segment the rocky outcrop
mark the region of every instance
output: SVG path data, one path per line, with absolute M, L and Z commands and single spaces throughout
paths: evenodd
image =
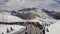
M 45 10 L 47 9 L 43 9 L 41 10 L 49 16 L 55 19 L 59 20 L 60 18 L 60 12 L 51 11 Z

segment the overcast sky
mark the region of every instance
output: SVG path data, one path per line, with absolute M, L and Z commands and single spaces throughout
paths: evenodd
M 40 9 L 43 8 L 50 10 L 53 10 L 60 11 L 60 0 L 0 0 L 0 10 L 14 10 L 26 8 L 31 7 L 36 7 Z

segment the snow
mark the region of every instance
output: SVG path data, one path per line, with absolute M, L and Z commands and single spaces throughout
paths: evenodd
M 24 22 L 26 21 L 21 19 L 21 18 L 14 16 L 6 14 L 0 14 L 0 22 Z
M 2 34 L 2 32 L 5 34 L 14 34 L 19 33 L 25 30 L 26 26 L 18 25 L 1 25 L 0 23 L 0 34 Z M 7 31 L 7 27 L 8 28 L 10 32 L 9 33 L 5 32 Z M 10 30 L 10 27 L 14 28 L 13 29 L 13 31 Z
M 27 21 L 34 22 L 39 22 L 40 24 L 45 23 L 43 24 L 47 23 L 48 24 L 52 22 L 53 23 L 54 23 L 58 20 L 52 19 L 45 19 L 37 17 L 36 18 L 31 20 L 27 20 Z
M 18 17 L 10 15 L 11 14 L 4 12 L 6 13 L 1 13 L 0 16 L 0 22 L 9 22 L 7 23 L 12 22 L 27 22 L 25 21 L 32 22 L 39 22 L 41 25 L 46 23 L 49 24 L 50 24 L 50 27 L 46 27 L 46 26 L 44 27 L 49 29 L 49 32 L 46 32 L 46 34 L 60 34 L 60 26 L 59 28 L 60 23 L 58 22 L 60 22 L 59 20 L 56 24 L 55 22 L 58 20 L 56 20 L 44 13 L 36 13 L 38 14 L 42 17 L 41 18 L 37 17 L 35 19 L 29 20 L 24 20 Z M 25 29 L 25 26 L 13 25 L 0 25 L 0 34 L 3 32 L 6 34 L 17 34 L 15 33 L 20 32 Z M 10 29 L 8 28 L 13 27 L 15 31 L 8 33 L 6 33 L 7 28 Z M 53 24 L 51 25 L 51 22 L 55 24 Z M 45 19 L 44 20 L 44 18 L 45 18 Z M 24 29 L 21 29 L 22 28 Z
M 48 28 L 49 30 L 50 31 L 45 33 L 48 34 L 60 34 L 60 19 L 59 21 L 54 24 L 53 24 Z

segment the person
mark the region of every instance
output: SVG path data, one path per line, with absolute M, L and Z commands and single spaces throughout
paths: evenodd
M 12 27 L 10 27 L 11 31 L 13 31 Z
M 4 34 L 3 31 L 2 34 Z
M 41 24 L 37 23 L 37 25 L 42 31 L 43 27 Z
M 6 32 L 9 33 L 10 31 L 8 29 L 8 27 Z
M 46 31 L 49 32 L 48 28 L 46 28 Z
M 40 32 L 40 34 L 43 34 L 43 32 Z
M 26 25 L 26 29 L 27 31 L 27 27 Z
M 45 34 L 45 26 L 46 25 L 42 24 L 43 29 L 42 34 Z
M 28 34 L 26 31 L 25 34 Z
M 45 34 L 45 30 L 43 30 L 42 33 Z

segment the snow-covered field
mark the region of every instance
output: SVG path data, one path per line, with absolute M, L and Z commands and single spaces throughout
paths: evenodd
M 54 24 L 52 24 L 49 28 L 49 32 L 46 32 L 46 34 L 60 34 L 60 20 L 58 21 Z
M 5 34 L 16 34 L 21 32 L 25 30 L 26 26 L 16 25 L 4 25 L 0 24 L 0 34 L 4 33 Z M 10 27 L 12 27 L 13 31 L 11 31 Z M 8 27 L 9 33 L 6 32 L 7 30 Z

